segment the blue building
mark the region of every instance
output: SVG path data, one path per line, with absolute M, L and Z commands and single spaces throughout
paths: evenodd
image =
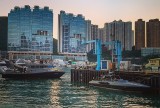
M 41 54 L 42 53 L 49 54 L 53 53 L 53 14 L 52 10 L 49 9 L 49 7 L 40 8 L 39 6 L 34 6 L 33 10 L 29 5 L 25 5 L 25 7 L 19 8 L 21 7 L 16 7 L 10 11 L 10 12 L 8 15 L 8 51 L 12 53 L 17 53 L 15 52 L 21 53 L 25 53 L 29 52 L 33 53 L 33 52 Z
M 60 13 L 58 17 L 59 23 L 58 21 L 59 29 L 58 27 L 59 31 L 59 35 L 58 40 L 59 40 L 58 45 L 58 52 L 61 53 L 65 54 L 66 53 L 84 53 L 86 50 L 86 46 L 81 45 L 81 43 L 85 41 L 87 36 L 87 22 L 84 17 L 80 14 L 79 14 L 76 16 L 70 13 L 65 13 L 65 11 L 60 11 Z

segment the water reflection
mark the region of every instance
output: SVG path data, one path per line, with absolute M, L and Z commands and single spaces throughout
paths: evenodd
M 96 88 L 83 85 L 73 84 L 71 84 L 70 77 L 70 70 L 69 70 L 60 78 L 62 79 L 49 79 L 23 80 L 7 80 L 0 78 L 0 108 L 7 108 L 5 107 L 17 108 L 28 107 L 26 108 L 35 107 L 49 108 L 47 107 L 56 108 L 64 108 L 62 107 L 71 108 L 83 108 L 87 107 L 94 108 L 101 108 L 105 107 L 114 108 L 121 108 L 128 107 L 126 108 L 135 107 L 137 108 L 142 107 L 146 107 L 150 108 L 152 107 L 156 108 L 160 107 L 160 97 L 158 96 L 147 95 L 132 93 L 127 93 L 119 91 L 113 91 L 100 88 Z
M 50 100 L 53 106 L 54 104 L 56 107 L 60 107 L 59 97 L 60 91 L 60 84 L 59 80 L 55 80 L 57 81 L 52 81 L 52 84 L 50 90 Z

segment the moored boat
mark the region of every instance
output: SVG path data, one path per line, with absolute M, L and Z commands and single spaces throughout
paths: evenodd
M 2 78 L 19 78 L 17 79 L 21 78 L 23 79 L 26 78 L 60 78 L 65 72 L 61 70 L 56 67 L 52 67 L 51 65 L 42 64 L 30 63 L 19 63 L 14 65 L 14 70 L 12 71 L 4 71 L 2 74 Z
M 135 82 L 131 82 L 127 80 L 122 79 L 118 76 L 112 75 L 108 75 L 104 77 L 103 80 L 93 80 L 89 82 L 90 85 L 95 86 L 101 87 L 112 90 L 120 90 L 138 92 L 149 92 L 150 90 L 150 86 L 142 84 Z

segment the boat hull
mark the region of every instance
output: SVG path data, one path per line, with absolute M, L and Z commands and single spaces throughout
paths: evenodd
M 11 78 L 18 79 L 33 78 L 59 78 L 66 72 L 55 71 L 53 72 L 48 72 L 34 73 L 2 73 L 2 78 Z
M 113 85 L 102 83 L 90 83 L 91 86 L 94 86 L 103 88 L 111 90 L 119 90 L 131 92 L 150 92 L 151 90 L 151 88 L 149 87 L 143 87 L 129 86 L 123 86 Z

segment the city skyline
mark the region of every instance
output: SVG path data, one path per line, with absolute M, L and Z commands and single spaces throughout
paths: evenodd
M 138 19 L 142 18 L 143 20 L 147 22 L 148 21 L 151 19 L 160 18 L 160 15 L 157 10 L 160 10 L 159 3 L 160 5 L 160 1 L 158 0 L 111 0 L 103 0 L 99 1 L 93 0 L 68 0 L 66 3 L 65 0 L 54 0 L 56 1 L 50 0 L 24 0 L 20 2 L 19 0 L 14 0 L 14 2 L 11 0 L 1 0 L 0 3 L 0 16 L 8 16 L 8 14 L 12 8 L 13 9 L 16 6 L 22 7 L 25 5 L 30 5 L 31 7 L 35 7 L 33 6 L 37 5 L 41 7 L 47 6 L 51 9 L 53 9 L 54 16 L 54 28 L 53 37 L 57 39 L 58 37 L 58 15 L 62 9 L 68 13 L 78 14 L 82 14 L 85 18 L 87 21 L 87 19 L 91 20 L 92 24 L 95 24 L 102 28 L 106 22 L 111 22 L 115 20 L 119 20 L 120 19 L 124 21 L 131 21 L 133 24 L 132 28 L 134 31 L 134 22 Z

